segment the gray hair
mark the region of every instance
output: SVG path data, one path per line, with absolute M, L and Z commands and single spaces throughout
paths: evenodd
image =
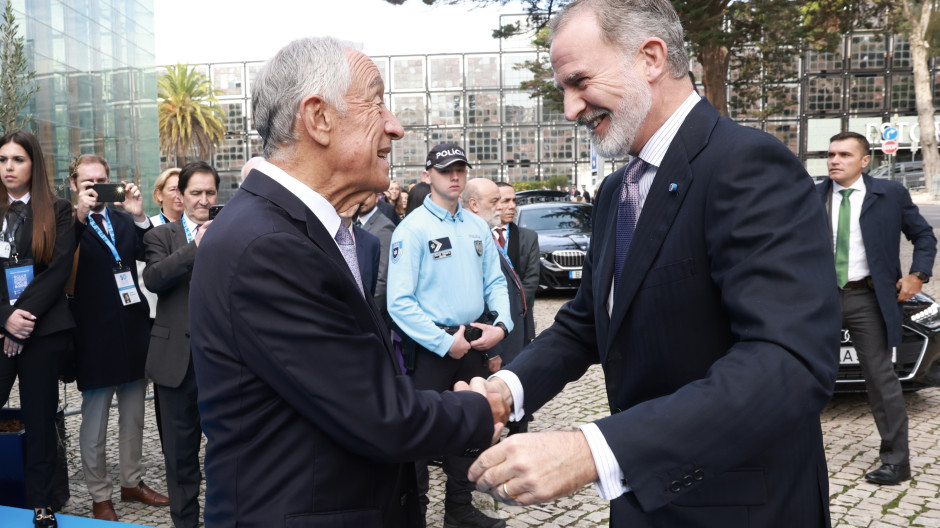
M 283 48 L 261 68 L 252 87 L 252 110 L 255 127 L 264 142 L 264 158 L 270 158 L 280 147 L 291 146 L 297 139 L 294 129 L 300 103 L 307 96 L 317 94 L 336 108 L 341 115 L 345 112 L 345 96 L 351 83 L 351 75 L 345 53 L 349 49 L 354 49 L 352 45 L 331 37 L 317 38 L 303 38 L 295 40 Z
M 632 58 L 642 41 L 651 37 L 657 37 L 665 42 L 667 49 L 667 63 L 674 78 L 679 78 L 687 75 L 689 70 L 689 60 L 684 40 L 684 34 L 680 19 L 669 0 L 574 0 L 565 6 L 550 22 L 550 40 L 554 38 L 573 16 L 587 10 L 593 13 L 600 29 L 602 40 L 622 52 L 626 58 Z

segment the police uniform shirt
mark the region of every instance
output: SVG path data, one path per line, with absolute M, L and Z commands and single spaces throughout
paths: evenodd
M 507 285 L 500 267 L 498 251 L 488 225 L 477 215 L 465 212 L 459 204 L 454 215 L 435 203 L 429 195 L 421 206 L 405 217 L 393 233 L 389 261 L 387 285 L 387 307 L 392 319 L 409 337 L 425 348 L 443 357 L 453 344 L 454 338 L 435 325 L 439 324 L 449 326 L 465 325 L 478 319 L 484 310 L 484 301 L 498 316 L 496 322 L 503 322 L 508 330 L 512 331 Z

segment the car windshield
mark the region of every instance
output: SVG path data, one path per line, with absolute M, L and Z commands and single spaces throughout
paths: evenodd
M 534 207 L 530 209 L 520 210 L 518 222 L 520 226 L 537 231 L 569 231 L 587 233 L 591 232 L 591 222 L 592 206 L 569 205 L 560 205 L 553 207 Z

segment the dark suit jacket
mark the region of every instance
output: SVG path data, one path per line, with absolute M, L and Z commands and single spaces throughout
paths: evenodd
M 911 273 L 919 271 L 931 277 L 936 253 L 937 240 L 932 228 L 920 214 L 907 189 L 899 182 L 873 178 L 866 174 L 862 174 L 866 190 L 859 219 L 868 263 L 876 296 L 886 327 L 889 346 L 897 346 L 901 344 L 902 324 L 902 313 L 898 303 L 896 283 L 902 276 L 899 253 L 901 232 L 914 244 Z M 832 181 L 828 179 L 815 187 L 826 208 L 830 239 L 832 234 L 831 213 Z
M 362 228 L 353 225 L 357 252 L 357 259 L 360 269 L 361 280 L 367 294 L 374 296 L 380 269 L 380 262 L 381 244 L 378 238 Z
M 146 368 L 146 375 L 157 384 L 173 388 L 178 387 L 185 377 L 191 359 L 190 340 L 189 302 L 190 279 L 196 253 L 196 243 L 187 241 L 182 218 L 177 221 L 152 228 L 144 237 L 147 264 L 143 274 L 144 283 L 149 290 L 158 295 L 157 314 L 152 328 Z M 286 266 L 291 261 L 283 260 Z
M 489 444 L 493 419 L 485 399 L 475 394 L 416 391 L 410 378 L 401 374 L 388 334 L 369 295 L 363 298 L 332 236 L 297 197 L 259 171 L 253 170 L 202 239 L 193 273 L 190 307 L 194 364 L 199 391 L 199 409 L 208 442 L 205 459 L 206 489 L 205 526 L 344 526 L 395 527 L 416 526 L 419 521 L 413 461 L 439 454 L 471 454 Z
M 519 227 L 515 222 L 510 222 L 509 236 L 506 251 L 522 283 L 528 309 L 525 318 L 525 342 L 527 343 L 535 338 L 534 313 L 533 308 L 535 301 L 535 295 L 539 287 L 540 271 L 540 254 L 538 240 L 538 234 L 531 229 Z
M 15 309 L 22 309 L 37 317 L 32 335 L 38 337 L 73 328 L 75 324 L 65 296 L 64 287 L 70 275 L 76 245 L 72 207 L 67 200 L 58 199 L 54 202 L 56 229 L 56 234 L 52 257 L 48 264 L 41 265 L 34 262 L 34 278 L 20 296 L 14 305 L 10 305 L 5 276 L 0 276 L 0 291 L 2 295 L 0 302 L 0 323 L 7 321 Z M 17 230 L 15 241 L 19 260 L 34 259 L 32 252 L 32 199 L 27 205 L 27 218 Z M 0 259 L 4 263 L 8 259 Z
M 361 227 L 379 238 L 381 245 L 379 269 L 374 297 L 376 305 L 379 309 L 387 326 L 391 327 L 391 320 L 388 315 L 386 303 L 387 295 L 387 279 L 391 240 L 396 225 L 388 219 L 379 209 L 366 221 Z
M 614 270 L 617 206 L 624 168 L 608 176 L 596 194 L 592 242 L 586 256 L 581 285 L 574 299 L 561 308 L 554 322 L 509 367 L 523 381 L 526 412 L 532 413 L 594 363 L 602 363 L 612 416 L 595 422 L 614 453 L 632 491 L 611 502 L 611 526 L 780 527 L 828 527 L 828 485 L 819 414 L 829 400 L 835 380 L 840 321 L 831 246 L 827 239 L 823 211 L 815 202 L 812 183 L 798 159 L 775 138 L 720 117 L 704 98 L 689 114 L 668 149 L 645 202 L 622 273 L 611 317 L 606 307 Z
M 138 287 L 139 303 L 124 306 L 120 298 L 113 270 L 116 265 L 113 255 L 107 246 L 87 223 L 75 223 L 75 234 L 80 251 L 76 275 L 74 297 L 70 305 L 76 322 L 74 337 L 78 386 L 81 391 L 113 386 L 144 378 L 144 370 L 150 335 L 149 304 Z M 116 239 L 116 248 L 123 264 L 131 270 L 135 284 L 139 284 L 136 261 L 144 258 L 143 237 L 147 230 L 137 227 L 129 213 L 109 209 L 108 214 Z
M 506 280 L 511 314 L 510 315 L 513 325 L 513 330 L 502 340 L 489 350 L 489 357 L 501 356 L 503 365 L 510 363 L 522 350 L 527 341 L 525 340 L 526 334 L 524 322 L 523 293 L 521 289 L 521 283 L 506 258 L 499 252 L 501 270 Z M 489 311 L 488 305 L 485 309 Z
M 400 223 L 401 219 L 395 211 L 395 206 L 383 200 L 380 200 L 376 203 L 379 210 L 379 213 L 384 214 L 396 226 Z

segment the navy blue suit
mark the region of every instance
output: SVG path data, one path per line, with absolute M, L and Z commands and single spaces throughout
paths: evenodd
M 825 235 L 825 219 L 813 196 L 813 185 L 798 159 L 775 138 L 720 117 L 709 103 L 702 99 L 685 119 L 658 169 L 636 227 L 610 317 L 606 306 L 613 278 L 618 203 L 624 169 L 609 175 L 596 194 L 592 242 L 585 259 L 581 285 L 574 299 L 562 307 L 553 323 L 509 367 L 523 383 L 525 410 L 533 413 L 595 362 L 603 365 L 611 416 L 595 422 L 614 453 L 632 490 L 611 502 L 611 527 L 828 527 L 828 479 L 819 415 L 832 393 L 836 373 L 839 320 L 831 246 Z
M 886 326 L 888 346 L 897 346 L 901 344 L 902 324 L 902 314 L 897 299 L 898 291 L 895 284 L 903 277 L 899 256 L 901 232 L 914 244 L 913 257 L 910 273 L 919 271 L 931 277 L 937 242 L 932 228 L 920 214 L 909 193 L 900 182 L 873 178 L 867 174 L 862 174 L 866 191 L 859 220 L 876 297 Z M 831 211 L 832 181 L 828 179 L 816 185 L 817 192 L 827 211 Z M 827 215 L 829 227 L 828 233 L 832 234 L 831 216 Z
M 252 171 L 201 240 L 192 274 L 190 298 L 191 340 L 202 425 L 208 440 L 205 459 L 206 489 L 205 523 L 206 527 L 351 526 L 394 528 L 424 525 L 418 510 L 413 460 L 440 454 L 473 454 L 488 446 L 494 427 L 488 402 L 477 394 L 415 390 L 411 378 L 401 374 L 386 328 L 371 297 L 361 293 L 335 241 L 318 219 L 299 199 L 260 171 Z
M 910 462 L 908 417 L 900 383 L 892 361 L 891 347 L 901 345 L 902 317 L 896 284 L 902 276 L 899 254 L 901 232 L 914 244 L 911 273 L 919 271 L 930 277 L 936 253 L 937 241 L 931 227 L 919 213 L 907 190 L 898 182 L 875 179 L 863 173 L 865 191 L 858 219 L 873 291 L 868 288 L 840 289 L 842 324 L 850 333 L 866 383 L 869 402 L 881 439 L 879 451 L 881 461 L 885 464 L 907 466 Z M 830 223 L 827 235 L 832 236 L 831 214 L 833 181 L 827 179 L 816 187 Z
M 366 292 L 369 296 L 374 296 L 379 272 L 379 264 L 381 249 L 381 243 L 379 238 L 360 227 L 353 225 L 357 254 L 357 259 L 360 269 L 361 279 Z

